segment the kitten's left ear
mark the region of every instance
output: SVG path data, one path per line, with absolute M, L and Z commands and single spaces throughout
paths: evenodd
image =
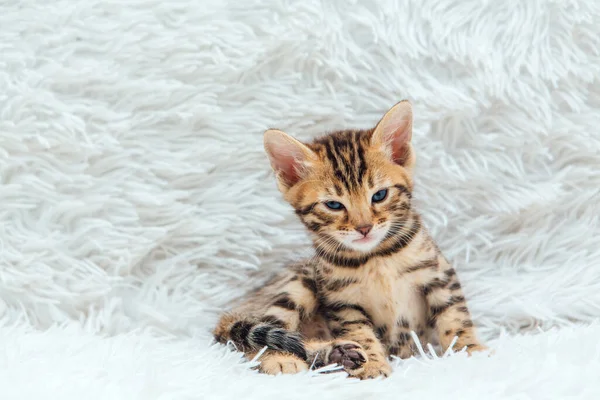
M 383 117 L 376 126 L 372 136 L 371 143 L 374 146 L 379 147 L 396 163 L 411 171 L 415 163 L 415 155 L 411 144 L 412 132 L 412 107 L 409 101 L 405 100 L 393 106 Z

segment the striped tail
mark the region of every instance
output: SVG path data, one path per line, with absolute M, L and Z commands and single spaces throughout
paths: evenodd
M 301 336 L 298 332 L 292 332 L 283 328 L 281 324 L 266 318 L 262 320 L 231 314 L 227 314 L 222 316 L 216 328 L 213 333 L 216 341 L 224 344 L 230 341 L 234 343 L 238 350 L 245 352 L 259 351 L 266 346 L 270 349 L 293 354 L 304 360 L 308 357 Z

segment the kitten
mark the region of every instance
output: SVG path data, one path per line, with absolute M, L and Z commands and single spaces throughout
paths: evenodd
M 222 316 L 214 332 L 217 342 L 231 341 L 251 359 L 266 345 L 268 349 L 261 355 L 259 369 L 267 374 L 291 373 L 329 364 L 340 364 L 349 375 L 363 379 L 390 375 L 391 368 L 387 358 L 392 354 L 406 359 L 415 353 L 416 347 L 409 332 L 415 331 L 423 343 L 431 342 L 433 333 L 444 352 L 457 336 L 456 349 L 466 348 L 469 353 L 486 349 L 478 340 L 457 275 L 422 225 L 420 216 L 411 208 L 415 154 L 411 144 L 412 128 L 412 109 L 409 102 L 403 101 L 391 108 L 373 129 L 336 132 L 303 144 L 280 130 L 265 131 L 264 143 L 281 192 L 311 234 L 316 254 L 312 259 L 289 266 L 259 289 L 248 295 L 240 306 Z

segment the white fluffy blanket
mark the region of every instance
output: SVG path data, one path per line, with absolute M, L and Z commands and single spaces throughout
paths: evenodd
M 334 1 L 295 1 L 22 0 L 0 2 L 0 398 L 4 399 L 262 399 L 281 393 L 281 398 L 359 399 L 412 398 L 500 399 L 599 398 L 600 318 L 600 2 L 587 0 L 518 2 L 462 0 Z M 404 97 L 412 100 L 415 111 L 414 142 L 418 152 L 417 199 L 428 226 L 457 269 L 482 337 L 497 350 L 493 357 L 418 358 L 397 364 L 394 375 L 386 381 L 358 382 L 336 374 L 263 377 L 222 346 L 210 346 L 209 332 L 219 310 L 251 283 L 288 260 L 310 254 L 308 239 L 290 208 L 279 197 L 262 148 L 262 131 L 275 126 L 305 139 L 329 129 L 372 126 L 386 109 Z

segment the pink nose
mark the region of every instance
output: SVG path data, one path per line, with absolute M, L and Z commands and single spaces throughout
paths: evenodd
M 356 230 L 365 236 L 370 232 L 373 226 L 374 225 L 361 225 L 363 226 L 356 227 Z

